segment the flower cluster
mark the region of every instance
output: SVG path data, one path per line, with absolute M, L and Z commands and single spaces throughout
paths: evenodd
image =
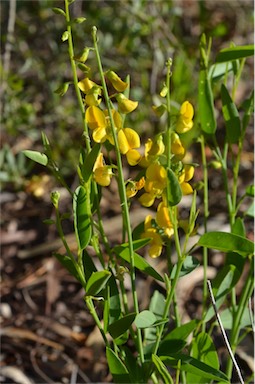
M 175 174 L 184 195 L 192 193 L 193 189 L 189 182 L 194 174 L 194 166 L 182 162 L 187 150 L 182 142 L 181 136 L 193 127 L 193 120 L 194 112 L 193 107 L 187 100 L 182 104 L 175 122 L 175 128 L 171 128 L 170 147 L 165 145 L 165 139 L 163 134 L 156 135 L 153 139 L 149 138 L 145 144 L 144 154 L 142 156 L 139 150 L 141 146 L 140 137 L 134 129 L 124 126 L 124 116 L 137 108 L 138 102 L 130 100 L 124 93 L 129 84 L 124 81 L 113 71 L 106 71 L 105 76 L 117 92 L 109 97 L 117 102 L 111 105 L 111 110 L 101 108 L 102 94 L 102 87 L 86 77 L 77 84 L 85 96 L 84 101 L 86 106 L 85 119 L 88 126 L 91 131 L 94 142 L 101 144 L 107 142 L 113 146 L 118 144 L 118 149 L 122 155 L 125 155 L 129 165 L 134 166 L 139 165 L 142 170 L 136 180 L 127 180 L 126 185 L 126 193 L 128 200 L 139 192 L 139 202 L 146 207 L 150 207 L 157 201 L 157 211 L 154 219 L 150 214 L 145 218 L 143 238 L 151 238 L 149 251 L 150 257 L 158 257 L 162 251 L 164 236 L 169 238 L 174 234 L 173 226 L 170 219 L 167 201 L 167 190 L 168 176 L 166 166 L 168 155 L 165 151 L 170 150 L 171 168 Z M 104 160 L 103 153 L 100 152 L 93 168 L 93 177 L 100 186 L 109 186 L 113 175 L 113 165 L 107 165 Z M 153 107 L 156 114 L 160 116 L 166 111 L 166 106 Z

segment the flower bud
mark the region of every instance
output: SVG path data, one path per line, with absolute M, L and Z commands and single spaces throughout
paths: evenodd
M 106 76 L 110 81 L 113 86 L 118 92 L 122 92 L 128 87 L 128 83 L 121 80 L 121 78 L 114 72 L 109 70 L 109 71 L 106 72 Z

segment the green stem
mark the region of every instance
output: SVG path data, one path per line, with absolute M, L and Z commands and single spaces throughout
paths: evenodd
M 83 266 L 81 267 L 79 263 L 78 264 L 70 249 L 66 241 L 64 233 L 62 228 L 60 216 L 58 208 L 56 208 L 56 226 L 60 237 L 66 250 L 67 254 L 72 261 L 75 268 L 79 276 L 82 283 L 83 287 L 85 287 L 86 283 L 84 276 Z
M 79 107 L 82 115 L 84 132 L 85 142 L 86 148 L 88 152 L 91 150 L 90 140 L 88 130 L 87 124 L 85 118 L 85 110 L 84 105 L 79 87 L 78 86 L 78 79 L 74 57 L 74 52 L 72 34 L 71 22 L 69 10 L 69 5 L 68 0 L 65 0 L 65 8 L 66 18 L 68 37 L 68 48 L 71 66 L 72 71 L 73 75 L 74 86 L 78 102 Z
M 88 308 L 102 336 L 104 341 L 105 345 L 110 348 L 110 346 L 109 341 L 108 341 L 105 333 L 97 314 L 91 297 L 85 297 L 85 300 Z
M 166 81 L 167 93 L 166 97 L 167 115 L 167 122 L 166 141 L 166 148 L 167 164 L 167 168 L 169 168 L 170 170 L 171 164 L 171 96 L 170 87 L 171 69 L 172 61 L 173 60 L 169 59 L 166 64 L 167 68 Z
M 134 252 L 131 226 L 129 212 L 128 203 L 126 194 L 124 177 L 121 156 L 114 123 L 111 108 L 111 104 L 108 93 L 103 70 L 100 56 L 97 43 L 97 31 L 96 27 L 92 27 L 92 34 L 96 56 L 100 74 L 105 100 L 108 111 L 112 134 L 116 151 L 116 156 L 118 171 L 118 182 L 119 192 L 122 208 L 123 220 L 127 233 L 128 242 L 129 246 L 130 258 L 130 272 L 132 292 L 133 297 L 134 309 L 137 314 L 139 313 L 139 308 L 135 282 L 136 278 L 135 273 Z M 142 363 L 144 362 L 144 356 L 143 351 L 141 330 L 138 328 L 137 333 L 138 341 L 140 358 Z
M 202 163 L 203 171 L 203 189 L 204 195 L 203 193 L 204 215 L 204 232 L 207 233 L 207 222 L 209 215 L 209 211 L 208 184 L 208 168 L 205 150 L 205 142 L 204 135 L 202 135 L 200 140 L 201 148 Z M 206 311 L 206 306 L 208 294 L 207 283 L 207 279 L 208 257 L 208 248 L 204 247 L 203 248 L 203 300 L 202 317 L 203 319 Z M 202 331 L 205 332 L 206 325 L 204 321 L 202 324 Z

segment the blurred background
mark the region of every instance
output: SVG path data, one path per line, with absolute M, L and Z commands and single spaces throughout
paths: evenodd
M 46 169 L 28 160 L 21 151 L 25 149 L 41 150 L 41 132 L 45 132 L 52 143 L 53 153 L 69 186 L 74 189 L 78 182 L 75 175 L 81 145 L 82 127 L 81 118 L 72 86 L 62 98 L 54 92 L 63 82 L 72 80 L 66 42 L 60 41 L 65 28 L 64 16 L 53 14 L 52 7 L 64 8 L 64 2 L 48 0 L 24 1 L 1 1 L 1 121 L 0 180 L 1 191 L 2 301 L 0 311 L 3 330 L 2 349 L 2 360 L 3 372 L 0 381 L 5 383 L 56 382 L 70 383 L 70 376 L 75 378 L 74 382 L 110 381 L 100 343 L 89 314 L 85 311 L 80 288 L 52 257 L 52 251 L 61 250 L 54 227 L 43 224 L 43 219 L 54 218 L 54 213 L 50 200 L 50 192 L 59 187 Z M 253 44 L 254 35 L 254 13 L 253 2 L 248 0 L 209 0 L 205 1 L 185 0 L 158 0 L 81 1 L 77 0 L 70 6 L 72 17 L 86 17 L 87 22 L 75 25 L 73 32 L 76 55 L 86 46 L 92 46 L 91 29 L 95 24 L 98 29 L 99 45 L 104 69 L 112 69 L 123 78 L 129 74 L 131 78 L 131 99 L 139 101 L 139 108 L 128 117 L 129 126 L 137 130 L 144 140 L 162 130 L 162 124 L 155 116 L 150 107 L 158 101 L 165 74 L 165 62 L 170 56 L 173 60 L 172 93 L 173 108 L 177 109 L 184 100 L 191 100 L 196 112 L 197 102 L 199 63 L 199 41 L 202 33 L 212 37 L 212 62 L 219 50 L 229 46 L 231 42 L 237 45 Z M 253 126 L 248 129 L 242 163 L 240 181 L 244 189 L 253 179 Z M 220 173 L 211 173 L 211 213 L 216 215 L 225 211 L 224 195 Z M 238 90 L 236 100 L 241 103 L 249 94 L 253 86 L 253 60 L 248 58 Z M 102 204 L 106 220 L 120 213 L 113 184 L 111 192 L 106 191 Z M 87 64 L 92 68 L 93 81 L 99 80 L 95 59 L 91 53 Z M 186 310 L 194 313 L 199 303 L 194 291 Z M 63 212 L 70 210 L 70 198 L 61 190 Z M 74 243 L 72 221 L 67 220 L 64 228 Z M 247 219 L 247 236 L 253 238 L 253 223 Z M 191 149 L 195 161 L 200 162 L 195 143 Z M 201 169 L 197 168 L 195 182 L 201 180 Z M 215 262 L 212 267 L 221 266 L 218 258 Z M 216 98 L 216 107 L 220 112 L 220 105 Z M 88 341 L 91 334 L 96 338 Z M 223 124 L 219 118 L 219 129 Z

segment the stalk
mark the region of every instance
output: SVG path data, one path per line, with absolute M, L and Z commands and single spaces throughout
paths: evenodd
M 114 144 L 116 149 L 116 156 L 118 171 L 118 181 L 119 193 L 122 206 L 123 222 L 127 232 L 127 236 L 129 245 L 130 261 L 130 272 L 132 292 L 134 308 L 135 311 L 138 315 L 139 311 L 138 300 L 136 291 L 135 280 L 136 279 L 135 272 L 134 254 L 132 234 L 129 212 L 128 203 L 126 195 L 125 184 L 121 156 L 120 152 L 112 114 L 111 109 L 111 104 L 105 80 L 100 56 L 97 43 L 97 31 L 96 27 L 92 27 L 92 34 L 96 56 L 100 74 L 106 105 L 107 106 Z M 137 333 L 139 350 L 140 358 L 142 363 L 144 362 L 144 358 L 142 342 L 141 330 L 138 328 Z

